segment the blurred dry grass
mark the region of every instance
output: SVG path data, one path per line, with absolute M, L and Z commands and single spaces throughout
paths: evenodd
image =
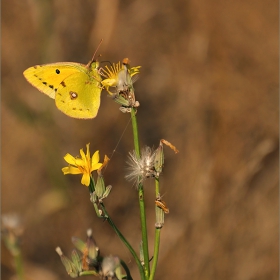
M 142 65 L 141 77 L 136 84 L 137 97 L 141 105 L 138 115 L 141 143 L 156 147 L 160 138 L 169 139 L 181 152 L 176 156 L 166 148 L 166 163 L 162 180 L 164 199 L 170 208 L 162 234 L 161 253 L 156 279 L 235 279 L 278 279 L 279 254 L 278 225 L 278 3 L 274 1 L 194 1 L 150 1 L 146 0 L 122 1 L 65 0 L 45 1 L 28 0 L 24 1 L 4 0 L 2 4 L 2 213 L 11 211 L 20 213 L 24 217 L 25 227 L 22 243 L 25 259 L 32 267 L 43 268 L 33 279 L 69 279 L 53 249 L 59 244 L 67 254 L 73 249 L 69 238 L 74 235 L 83 238 L 88 227 L 93 228 L 94 235 L 104 254 L 119 254 L 127 263 L 132 258 L 107 224 L 96 218 L 85 188 L 80 185 L 78 178 L 62 175 L 63 157 L 66 152 L 76 153 L 90 141 L 92 149 L 100 149 L 101 155 L 111 154 L 130 117 L 119 112 L 116 105 L 103 93 L 101 107 L 97 118 L 91 121 L 81 121 L 68 118 L 56 109 L 53 101 L 31 87 L 22 76 L 22 71 L 31 65 L 62 61 L 88 62 L 101 38 L 105 39 L 100 50 L 103 60 L 117 61 L 128 56 L 134 65 Z M 106 182 L 113 185 L 113 191 L 105 203 L 123 232 L 136 248 L 140 240 L 139 223 L 135 218 L 138 213 L 136 193 L 123 178 L 127 152 L 132 149 L 131 130 L 127 129 L 105 175 Z M 148 183 L 146 188 L 149 235 L 153 239 L 154 213 L 152 183 Z M 12 272 L 8 253 L 2 248 L 2 279 L 10 279 Z M 135 279 L 139 279 L 133 260 L 129 265 Z M 52 271 L 52 277 L 43 271 Z

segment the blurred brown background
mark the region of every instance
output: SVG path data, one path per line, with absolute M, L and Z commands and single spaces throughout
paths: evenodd
M 2 213 L 15 212 L 22 216 L 25 229 L 22 239 L 22 248 L 29 279 L 70 279 L 54 250 L 58 244 L 69 257 L 72 247 L 71 236 L 85 238 L 86 229 L 91 227 L 103 255 L 117 254 L 127 262 L 135 279 L 139 279 L 137 268 L 130 254 L 106 223 L 96 217 L 86 187 L 80 185 L 80 176 L 63 176 L 61 169 L 65 164 L 62 157 L 68 152 L 77 156 L 80 148 L 91 142 L 91 152 L 99 149 L 102 157 L 106 153 L 110 158 L 124 130 L 124 134 L 105 173 L 106 184 L 113 184 L 113 191 L 105 203 L 117 225 L 136 249 L 141 239 L 137 193 L 124 178 L 127 153 L 133 149 L 132 135 L 130 126 L 125 130 L 130 116 L 119 111 L 117 105 L 103 93 L 99 114 L 94 120 L 73 120 L 56 109 L 54 102 L 27 83 L 21 73 L 32 65 L 62 61 L 88 63 L 101 38 L 105 39 L 98 53 L 103 54 L 101 59 L 116 62 L 125 57 L 130 57 L 132 66 L 141 65 L 141 76 L 135 85 L 137 97 L 141 105 L 137 114 L 142 145 L 157 146 L 161 138 L 169 140 L 181 151 L 176 156 L 169 148 L 165 149 L 166 161 L 161 183 L 162 193 L 170 209 L 162 234 L 159 264 L 155 279 L 226 279 L 243 280 L 278 279 L 278 192 L 278 3 L 274 1 L 199 1 L 99 0 L 59 0 L 47 1 L 25 0 L 3 0 L 2 5 Z M 154 227 L 154 199 L 153 180 L 145 184 L 151 255 L 153 247 Z M 2 246 L 2 279 L 11 279 L 13 271 L 8 251 Z

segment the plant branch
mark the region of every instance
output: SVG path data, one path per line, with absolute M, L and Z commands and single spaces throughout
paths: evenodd
M 142 236 L 143 248 L 144 264 L 146 280 L 147 278 L 148 280 L 150 273 L 149 259 L 148 244 L 147 230 L 146 219 L 145 206 L 143 185 L 139 183 L 138 190 L 138 195 L 140 211 L 141 226 Z M 131 111 L 132 127 L 133 131 L 134 145 L 135 152 L 137 157 L 140 158 L 140 151 L 139 142 L 138 129 L 136 115 L 136 109 L 132 107 Z
M 125 238 L 116 226 L 110 217 L 103 203 L 100 203 L 100 205 L 104 214 L 106 217 L 106 219 L 115 232 L 119 237 L 125 245 L 127 247 L 134 258 L 138 267 L 140 274 L 142 280 L 145 280 L 145 276 L 143 268 L 141 262 L 136 253 L 130 244 Z
M 154 247 L 153 264 L 151 269 L 151 273 L 149 279 L 149 280 L 153 280 L 155 275 L 158 259 L 159 255 L 160 237 L 161 230 L 160 228 L 156 228 L 155 231 L 155 238 Z M 156 198 L 160 196 L 159 187 L 159 179 L 157 178 L 155 178 L 155 188 Z M 156 205 L 155 207 L 157 207 Z

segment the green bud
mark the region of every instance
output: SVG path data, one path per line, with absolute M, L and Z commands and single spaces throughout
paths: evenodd
M 162 170 L 164 163 L 164 157 L 163 146 L 162 142 L 160 142 L 159 147 L 156 149 L 155 154 L 154 166 L 156 174 L 154 175 L 158 178 L 160 174 L 162 171 Z
M 57 246 L 56 251 L 59 255 L 64 266 L 66 270 L 66 271 L 70 277 L 74 278 L 78 277 L 80 272 L 81 272 L 81 265 L 76 262 L 77 261 L 76 257 L 77 259 L 76 253 L 73 253 L 72 251 L 72 260 L 74 255 L 74 257 L 75 263 L 70 261 L 63 253 L 61 249 L 58 247 Z

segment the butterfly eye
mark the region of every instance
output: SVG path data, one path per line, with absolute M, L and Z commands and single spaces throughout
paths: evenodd
M 78 96 L 79 95 L 75 92 L 71 91 L 69 92 L 71 100 L 75 100 Z

